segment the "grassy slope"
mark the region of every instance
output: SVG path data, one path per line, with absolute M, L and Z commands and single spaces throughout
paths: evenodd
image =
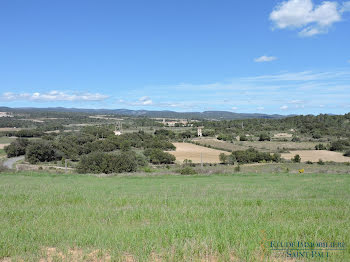
M 111 177 L 102 178 L 80 175 L 57 175 L 27 172 L 0 174 L 0 257 L 24 258 L 26 261 L 37 260 L 43 247 L 56 247 L 63 251 L 76 246 L 87 252 L 97 249 L 107 252 L 115 259 L 121 259 L 127 252 L 140 261 L 155 260 L 149 257 L 156 252 L 165 260 L 177 261 L 191 258 L 202 259 L 210 254 L 222 261 L 234 257 L 241 261 L 260 261 L 262 253 L 261 242 L 264 238 L 279 241 L 341 241 L 350 244 L 350 175 L 245 174 L 208 176 Z M 345 252 L 341 251 L 333 255 L 330 261 L 350 261 L 350 247 Z M 270 261 L 278 257 L 278 253 L 271 253 L 267 247 L 266 254 Z

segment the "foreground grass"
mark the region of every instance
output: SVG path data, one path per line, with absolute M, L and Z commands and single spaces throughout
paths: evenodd
M 350 261 L 350 175 L 308 174 L 299 175 L 291 174 L 245 174 L 202 176 L 107 177 L 101 178 L 83 175 L 59 175 L 40 173 L 0 173 L 0 258 L 24 259 L 26 261 L 36 261 L 40 258 L 47 256 L 47 247 L 54 247 L 65 255 L 73 248 L 87 254 L 99 250 L 98 256 L 104 259 L 131 261 L 182 261 L 194 260 L 215 261 L 284 261 L 283 252 L 270 251 L 268 240 L 281 241 L 346 242 L 346 251 L 332 252 L 328 261 Z

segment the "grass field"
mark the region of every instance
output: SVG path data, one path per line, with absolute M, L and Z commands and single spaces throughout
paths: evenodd
M 270 250 L 268 240 L 279 241 L 346 242 L 346 251 L 331 252 L 327 261 L 350 261 L 350 175 L 302 174 L 246 174 L 199 176 L 171 176 L 167 175 L 142 177 L 106 177 L 102 178 L 84 175 L 60 175 L 26 172 L 28 173 L 0 173 L 0 261 L 14 261 L 22 259 L 26 261 L 74 261 L 88 260 L 93 261 L 250 261 L 285 261 L 283 253 Z

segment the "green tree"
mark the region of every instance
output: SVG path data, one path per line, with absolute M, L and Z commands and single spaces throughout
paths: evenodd
M 220 153 L 219 158 L 220 162 L 223 164 L 227 164 L 227 162 L 228 156 L 224 153 Z
M 301 158 L 299 154 L 296 154 L 292 159 L 293 162 L 296 163 L 300 163 L 301 162 Z

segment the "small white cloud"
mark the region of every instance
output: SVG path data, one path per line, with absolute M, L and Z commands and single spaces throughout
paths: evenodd
M 302 104 L 305 102 L 301 100 L 292 100 L 287 103 L 292 104 Z
M 139 98 L 139 103 L 143 105 L 152 105 L 153 103 L 153 102 L 148 96 L 144 96 L 144 97 Z
M 350 1 L 346 1 L 348 2 L 343 2 L 341 10 L 342 14 L 344 12 L 350 12 Z
M 260 57 L 254 59 L 254 62 L 269 62 L 273 61 L 277 59 L 277 57 L 271 56 L 266 56 L 264 55 Z
M 269 18 L 274 24 L 276 28 L 283 29 L 299 29 L 299 36 L 307 37 L 319 34 L 327 33 L 329 28 L 335 23 L 342 21 L 342 14 L 345 12 L 350 11 L 350 1 L 344 2 L 340 5 L 334 1 L 323 1 L 320 5 L 316 5 L 310 0 L 287 0 L 289 1 L 284 1 L 278 4 L 271 13 Z
M 259 112 L 260 111 L 264 110 L 264 107 L 258 107 L 256 108 Z
M 287 110 L 288 108 L 288 106 L 286 105 L 284 105 L 279 108 L 282 110 Z
M 53 101 L 101 101 L 107 99 L 109 96 L 97 93 L 93 94 L 89 93 L 67 93 L 59 91 L 54 90 L 46 93 L 41 93 L 37 92 L 31 93 L 17 93 L 7 92 L 5 93 L 0 97 L 4 100 L 8 100 L 15 101 L 13 100 L 25 101 L 23 100 L 32 101 L 40 101 L 44 102 Z
M 239 109 L 237 108 L 239 107 L 233 107 L 230 109 L 235 110 Z

